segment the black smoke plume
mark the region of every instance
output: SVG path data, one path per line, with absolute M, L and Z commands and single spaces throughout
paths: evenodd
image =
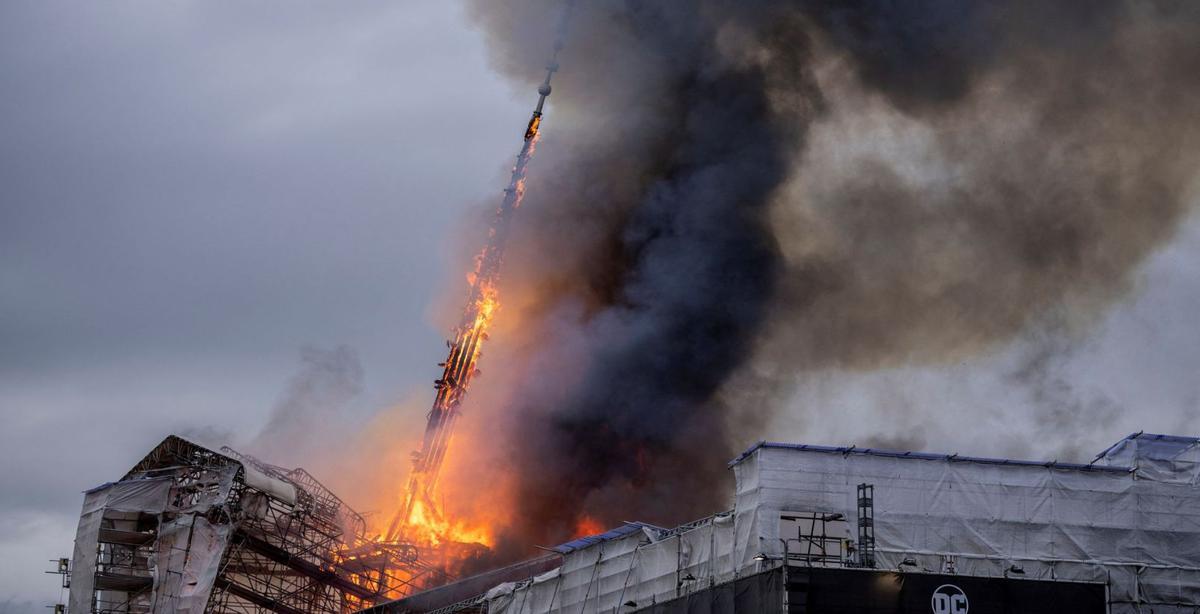
M 569 536 L 584 516 L 612 525 L 628 518 L 672 524 L 730 506 L 726 464 L 795 378 L 817 369 L 867 369 L 900 364 L 934 364 L 994 349 L 1050 308 L 1067 314 L 1068 325 L 1081 327 L 1128 289 L 1130 275 L 1149 253 L 1168 239 L 1188 211 L 1200 140 L 1200 4 L 1189 2 L 776 1 L 756 0 L 578 0 L 542 143 L 507 265 L 505 296 L 537 297 L 522 303 L 523 361 L 489 368 L 514 382 L 500 415 L 508 470 L 517 476 L 517 519 L 505 534 L 515 544 L 550 544 Z M 488 34 L 496 65 L 532 87 L 553 39 L 561 2 L 474 0 L 472 13 Z

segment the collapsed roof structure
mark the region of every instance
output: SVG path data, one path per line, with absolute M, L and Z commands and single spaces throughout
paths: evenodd
M 118 481 L 86 491 L 69 570 L 69 611 L 73 613 L 227 612 L 332 613 L 349 612 L 445 581 L 447 572 L 417 557 L 416 552 L 401 545 L 380 543 L 367 537 L 364 519 L 303 469 L 284 469 L 225 448 L 215 451 L 172 435 L 163 441 Z
M 537 565 L 492 571 L 488 590 L 476 578 L 369 609 L 372 614 L 411 612 L 487 612 L 491 614 L 531 614 L 557 612 L 930 612 L 952 614 L 999 612 L 1113 612 L 1195 613 L 1200 610 L 1200 438 L 1135 433 L 1084 464 L 1021 461 L 948 455 L 759 442 L 730 463 L 736 478 L 736 509 L 670 530 L 636 523 L 557 547 Z

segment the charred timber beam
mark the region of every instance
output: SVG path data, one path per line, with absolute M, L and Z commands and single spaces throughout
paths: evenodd
M 152 542 L 155 538 L 155 534 L 148 532 L 125 531 L 121 530 L 101 528 L 98 533 L 98 541 L 103 543 L 116 544 L 131 546 L 140 546 Z
M 231 594 L 256 605 L 261 608 L 280 614 L 307 614 L 306 612 L 291 607 L 237 584 L 233 583 L 223 577 L 217 579 L 214 584 L 219 588 L 224 590 Z
M 151 588 L 153 581 L 152 577 L 144 576 L 137 576 L 100 572 L 95 575 L 94 586 L 95 590 L 107 590 L 127 592 L 137 592 Z
M 374 601 L 380 597 L 378 593 L 366 587 L 358 585 L 330 570 L 325 569 L 305 559 L 293 555 L 285 549 L 239 530 L 235 534 L 233 543 L 241 545 L 271 560 L 289 567 L 299 573 L 320 582 L 361 599 Z

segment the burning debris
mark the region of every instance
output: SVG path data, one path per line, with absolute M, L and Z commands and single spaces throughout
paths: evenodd
M 527 168 L 536 150 L 546 99 L 551 93 L 551 79 L 559 69 L 558 56 L 564 45 L 565 28 L 573 5 L 567 2 L 543 81 L 537 90 L 539 96 L 524 133 L 522 147 L 517 157 L 503 201 L 495 213 L 484 249 L 475 259 L 475 268 L 469 277 L 470 293 L 453 341 L 448 341 L 449 352 L 446 360 L 437 366 L 444 368 L 442 376 L 433 383 L 437 393 L 428 415 L 421 448 L 412 454 L 412 467 L 400 507 L 395 513 L 380 541 L 384 545 L 413 548 L 442 560 L 444 570 L 447 561 L 465 561 L 479 554 L 478 546 L 491 545 L 487 530 L 467 528 L 444 515 L 436 497 L 436 491 L 443 464 L 449 451 L 461 405 L 474 379 L 480 372 L 477 366 L 499 303 L 498 281 L 513 218 L 524 197 Z
M 375 542 L 368 537 L 365 520 L 303 469 L 285 469 L 223 447 L 219 452 L 171 435 L 156 447 L 121 479 L 87 491 L 77 531 L 73 556 L 67 570 L 71 612 L 258 612 L 339 614 L 354 611 L 448 579 L 446 572 L 420 559 L 413 548 Z

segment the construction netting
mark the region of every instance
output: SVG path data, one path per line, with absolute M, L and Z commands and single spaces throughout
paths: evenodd
M 668 531 L 644 525 L 628 525 L 592 545 L 564 552 L 562 566 L 523 582 L 502 584 L 487 594 L 489 613 L 524 614 L 548 612 L 598 612 L 627 611 L 626 602 L 647 605 L 665 602 L 734 579 L 736 539 L 732 514 L 723 514 L 699 522 L 682 531 Z
M 1109 465 L 1128 467 L 1134 468 L 1140 477 L 1157 481 L 1187 484 L 1194 486 L 1200 485 L 1200 441 L 1196 438 L 1165 435 L 1150 435 L 1138 433 L 1129 436 L 1111 447 L 1099 456 Z
M 737 523 L 741 540 L 740 565 L 750 565 L 759 551 L 776 557 L 782 550 L 779 516 L 790 510 L 819 510 L 857 517 L 858 483 L 872 484 L 876 560 L 880 567 L 995 577 L 1016 574 L 1026 578 L 1109 583 L 1111 612 L 1136 612 L 1139 606 L 1152 605 L 1155 612 L 1195 612 L 1200 605 L 1200 490 L 1186 472 L 1194 469 L 1182 461 L 1155 460 L 1145 472 L 1133 461 L 1130 467 L 1042 465 L 996 460 L 925 457 L 765 444 L 746 455 L 734 467 L 737 480 Z
M 1194 613 L 1200 609 L 1200 492 L 1195 479 L 1196 440 L 1168 442 L 1128 441 L 1109 450 L 1111 465 L 1069 465 L 770 444 L 758 445 L 733 463 L 737 483 L 736 510 L 673 532 L 637 524 L 565 550 L 563 567 L 524 581 L 502 584 L 487 594 L 488 612 L 506 614 L 620 612 L 646 608 L 757 573 L 785 559 L 785 541 L 793 564 L 854 566 L 854 558 L 809 558 L 797 564 L 796 549 L 801 542 L 814 543 L 813 535 L 796 537 L 786 520 L 804 512 L 808 518 L 835 518 L 846 527 L 858 527 L 860 484 L 871 484 L 875 567 L 910 573 L 1051 580 L 1107 585 L 1110 612 Z M 847 545 L 858 536 L 845 534 Z
M 114 611 L 203 612 L 219 568 L 222 554 L 229 540 L 229 527 L 211 524 L 202 514 L 227 500 L 239 467 L 233 464 L 204 472 L 185 489 L 179 489 L 178 476 L 151 477 L 106 484 L 87 492 L 75 539 L 69 607 L 71 612 Z M 153 539 L 137 540 L 148 534 L 147 523 L 153 527 Z

